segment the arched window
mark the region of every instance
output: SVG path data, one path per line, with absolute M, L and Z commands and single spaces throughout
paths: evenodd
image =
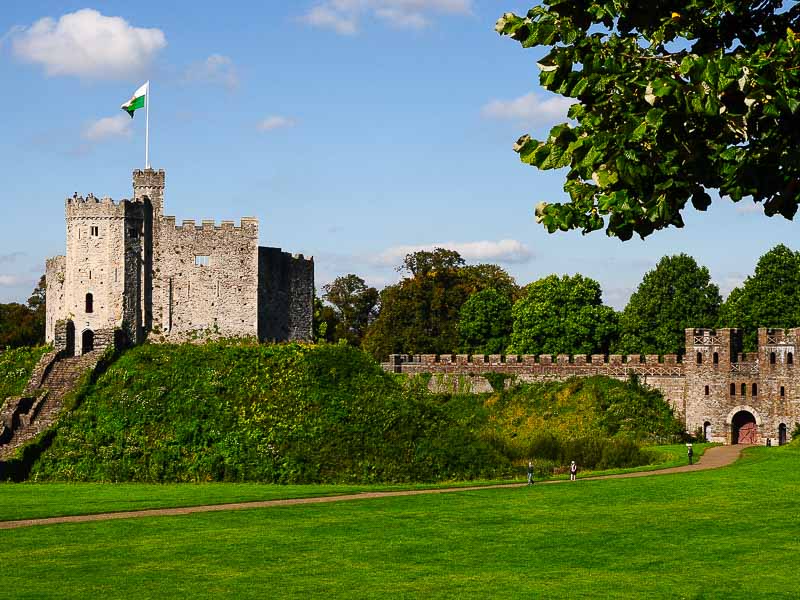
M 736 388 L 735 383 L 731 383 L 730 386 L 730 394 L 731 396 L 735 396 L 736 392 Z
M 93 297 L 92 293 L 87 293 L 85 299 L 85 312 L 88 313 L 93 313 Z
M 742 396 L 746 396 L 746 383 L 742 383 L 741 386 L 741 394 Z
M 696 361 L 697 364 L 702 364 L 702 354 L 701 352 L 697 352 Z
M 757 396 L 758 391 L 757 384 L 758 383 L 752 383 L 751 388 L 751 396 Z
M 787 364 L 792 365 L 793 363 L 793 354 L 794 353 L 790 352 L 787 355 Z
M 715 365 L 719 363 L 719 356 L 717 352 L 714 352 L 713 355 L 713 364 L 715 364 Z
M 710 442 L 711 440 L 711 424 L 709 421 L 705 421 L 703 427 L 703 432 L 704 438 L 706 442 Z
M 709 394 L 709 386 L 707 385 L 705 385 L 704 392 L 707 397 Z
M 775 351 L 770 353 L 769 362 L 772 366 L 773 365 L 776 363 L 776 355 Z

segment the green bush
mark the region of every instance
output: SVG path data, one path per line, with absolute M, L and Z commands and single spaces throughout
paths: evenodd
M 7 350 L 0 352 L 0 405 L 7 397 L 21 394 L 25 387 L 35 366 L 40 358 L 49 348 L 45 346 L 21 347 Z

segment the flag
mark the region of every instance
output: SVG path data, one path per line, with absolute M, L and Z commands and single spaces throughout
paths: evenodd
M 149 81 L 148 81 L 137 89 L 129 101 L 121 106 L 121 110 L 125 110 L 133 119 L 135 110 L 145 107 L 146 101 L 146 97 L 149 91 Z

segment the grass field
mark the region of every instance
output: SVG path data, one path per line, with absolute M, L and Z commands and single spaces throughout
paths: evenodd
M 511 482 L 505 481 L 450 482 L 437 485 L 426 484 L 368 485 L 274 485 L 250 483 L 166 484 L 145 484 L 133 483 L 111 484 L 77 483 L 40 483 L 0 484 L 0 521 L 46 517 L 200 505 L 346 494 L 368 491 L 382 491 L 427 488 L 445 486 L 479 485 Z M 658 457 L 658 463 L 637 468 L 582 472 L 580 477 L 663 468 L 686 464 L 685 445 L 652 447 L 651 451 Z M 695 444 L 695 455 L 698 459 L 709 444 Z M 519 475 L 519 481 L 525 481 L 524 468 Z M 565 479 L 569 476 L 564 474 L 551 479 Z
M 4 596 L 31 597 L 319 597 L 575 597 L 690 598 L 797 597 L 800 587 L 796 566 L 800 553 L 797 525 L 800 513 L 800 444 L 779 448 L 752 448 L 737 465 L 718 470 L 633 479 L 609 480 L 438 495 L 391 498 L 182 516 L 46 526 L 0 532 L 0 558 L 4 567 Z

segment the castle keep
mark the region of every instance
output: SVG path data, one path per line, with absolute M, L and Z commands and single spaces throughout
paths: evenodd
M 634 373 L 642 383 L 661 391 L 689 432 L 701 431 L 706 440 L 727 443 L 787 443 L 796 423 L 800 422 L 800 373 L 796 373 L 795 359 L 800 338 L 800 327 L 786 331 L 760 328 L 758 332 L 758 352 L 750 354 L 742 354 L 742 333 L 736 329 L 687 329 L 685 333 L 686 355 L 645 356 L 597 355 L 586 356 L 550 355 L 469 356 L 465 355 L 393 355 L 383 366 L 387 371 L 409 374 L 432 373 L 431 386 L 441 389 L 459 389 L 480 392 L 492 391 L 484 375 L 488 373 L 503 373 L 525 382 L 562 380 L 572 377 L 603 375 L 625 380 Z
M 215 222 L 186 220 L 177 226 L 174 217 L 164 215 L 165 171 L 148 169 L 133 171 L 133 198 L 116 202 L 108 198 L 74 196 L 66 199 L 66 255 L 46 260 L 47 298 L 46 340 L 68 355 L 78 355 L 116 343 L 138 343 L 144 340 L 174 342 L 207 337 L 256 337 L 260 340 L 311 340 L 314 285 L 314 259 L 282 252 L 279 248 L 258 247 L 258 219 L 245 216 L 237 227 L 232 221 Z

